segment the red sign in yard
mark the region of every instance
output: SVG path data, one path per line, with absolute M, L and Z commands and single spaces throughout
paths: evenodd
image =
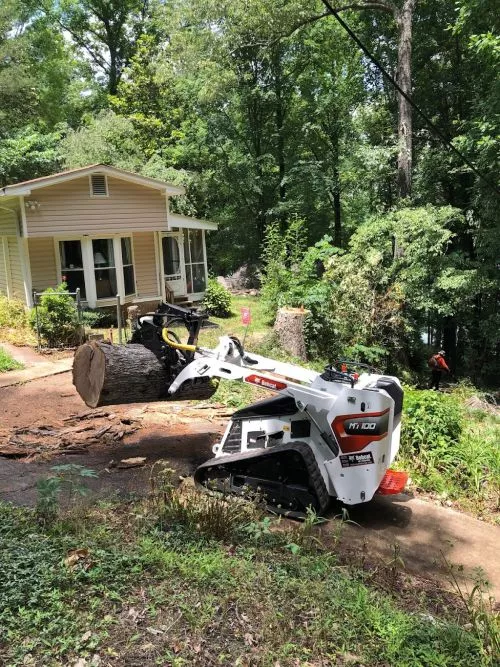
M 248 326 L 251 322 L 251 315 L 250 308 L 246 307 L 242 307 L 241 310 L 241 316 L 242 324 Z

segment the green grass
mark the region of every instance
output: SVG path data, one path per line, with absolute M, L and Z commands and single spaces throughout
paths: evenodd
M 262 532 L 235 529 L 230 539 L 216 541 L 179 521 L 157 523 L 161 513 L 137 502 L 124 507 L 109 505 L 62 517 L 48 528 L 41 528 L 32 512 L 0 503 L 0 663 L 11 666 L 73 664 L 78 657 L 90 660 L 97 654 L 105 664 L 186 665 L 242 665 L 294 667 L 318 664 L 421 667 L 454 667 L 493 664 L 486 639 L 479 631 L 463 629 L 466 618 L 452 609 L 440 616 L 416 600 L 409 611 L 398 607 L 398 590 L 379 592 L 364 584 L 361 571 L 343 566 L 335 553 L 304 546 L 292 552 L 287 546 L 290 540 L 302 544 L 299 527 L 291 531 L 269 532 L 266 523 Z M 81 557 L 72 564 L 66 558 L 79 548 Z
M 251 323 L 248 328 L 248 331 L 245 343 L 245 347 L 249 350 L 258 351 L 254 348 L 271 332 L 271 327 L 265 315 L 260 297 L 242 296 L 232 296 L 231 316 L 227 318 L 222 318 L 210 317 L 210 321 L 219 325 L 220 329 L 203 329 L 200 334 L 199 341 L 200 346 L 209 347 L 213 347 L 217 345 L 219 336 L 224 335 L 235 335 L 242 341 L 245 334 L 246 326 L 241 323 L 241 308 L 245 307 L 250 308 L 251 314 Z
M 15 360 L 4 348 L 0 347 L 0 373 L 23 368 L 23 364 Z

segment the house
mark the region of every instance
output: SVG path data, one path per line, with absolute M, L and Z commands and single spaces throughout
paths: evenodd
M 218 229 L 216 224 L 170 212 L 170 198 L 184 194 L 184 188 L 102 164 L 96 164 L 0 188 L 0 290 L 10 298 L 20 298 L 30 307 L 33 302 L 33 291 L 39 292 L 65 281 L 70 291 L 80 290 L 82 300 L 91 308 L 116 305 L 116 295 L 120 295 L 122 303 L 143 305 L 142 310 L 153 307 L 159 300 L 196 301 L 203 297 L 207 281 L 206 232 Z

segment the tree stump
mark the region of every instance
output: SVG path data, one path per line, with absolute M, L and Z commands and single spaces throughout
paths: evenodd
M 311 312 L 302 308 L 291 308 L 285 307 L 279 309 L 274 326 L 274 330 L 278 336 L 279 341 L 284 350 L 296 357 L 303 360 L 307 359 L 306 345 L 304 335 L 304 323 L 306 316 Z
M 198 378 L 188 383 L 184 383 L 174 395 L 168 395 L 168 389 L 173 378 L 168 368 L 155 355 L 152 351 L 140 344 L 132 344 L 117 346 L 93 341 L 81 345 L 76 351 L 73 366 L 73 383 L 82 399 L 91 408 L 108 405 L 149 402 L 168 400 L 205 400 L 214 394 L 218 383 L 208 378 Z

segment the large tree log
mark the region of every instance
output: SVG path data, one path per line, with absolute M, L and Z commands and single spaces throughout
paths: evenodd
M 273 330 L 277 333 L 280 343 L 284 350 L 301 359 L 306 360 L 307 355 L 303 329 L 305 317 L 311 312 L 300 308 L 285 308 L 279 308 Z
M 201 378 L 189 386 L 184 385 L 173 395 L 168 394 L 171 377 L 168 370 L 152 351 L 140 344 L 129 344 L 121 347 L 93 341 L 82 345 L 77 349 L 73 364 L 73 383 L 81 397 L 89 407 L 119 404 L 147 402 L 166 400 L 206 399 L 213 395 L 217 387 L 216 383 L 206 378 Z

